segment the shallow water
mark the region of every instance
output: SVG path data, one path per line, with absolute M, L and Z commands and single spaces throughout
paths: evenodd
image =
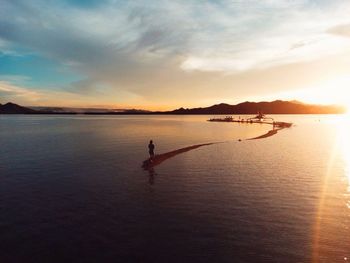
M 350 156 L 349 121 L 345 116 L 299 115 L 286 115 L 274 116 L 276 120 L 294 122 L 294 126 L 266 139 L 247 141 L 243 140 L 261 135 L 272 128 L 268 125 L 205 122 L 208 116 L 0 116 L 0 262 L 293 262 L 345 262 L 350 260 Z M 142 162 L 147 156 L 148 139 L 154 139 L 157 154 L 196 144 L 212 142 L 226 142 L 200 148 L 175 156 L 149 171 L 141 169 Z

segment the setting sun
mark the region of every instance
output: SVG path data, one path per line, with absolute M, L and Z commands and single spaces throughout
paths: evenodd
M 343 75 L 327 81 L 320 85 L 320 97 L 327 103 L 336 103 L 345 106 L 349 111 L 350 107 L 350 96 L 348 96 L 348 94 L 350 87 L 350 76 L 348 75 Z
M 294 99 L 309 103 L 326 105 L 327 104 L 338 105 L 344 107 L 348 110 L 350 109 L 350 98 L 347 94 L 350 87 L 350 75 L 339 75 L 339 76 L 328 78 L 321 81 L 315 81 L 310 85 L 286 92 L 279 93 L 278 96 L 289 99 Z

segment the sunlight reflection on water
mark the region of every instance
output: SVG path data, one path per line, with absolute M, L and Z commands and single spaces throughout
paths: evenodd
M 345 179 L 348 183 L 347 194 L 345 194 L 348 199 L 347 206 L 350 210 L 350 140 L 349 136 L 350 132 L 350 114 L 346 114 L 339 119 L 339 122 L 337 127 L 338 129 L 338 144 L 340 147 L 340 153 L 345 165 L 344 166 Z

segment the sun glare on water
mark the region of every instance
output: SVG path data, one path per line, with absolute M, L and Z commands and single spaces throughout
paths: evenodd
M 341 119 L 341 123 L 338 126 L 338 144 L 340 148 L 343 160 L 345 165 L 344 170 L 348 184 L 348 191 L 349 199 L 348 206 L 350 209 L 350 140 L 349 136 L 350 132 L 350 114 L 348 110 L 348 113 L 343 115 Z
M 324 180 L 319 203 L 318 211 L 314 227 L 313 246 L 313 251 L 312 262 L 319 263 L 320 251 L 320 244 L 321 236 L 323 225 L 322 219 L 327 208 L 327 192 L 329 187 L 329 183 L 332 179 L 333 173 L 332 171 L 338 155 L 342 161 L 343 172 L 341 176 L 342 178 L 342 182 L 341 184 L 345 183 L 346 189 L 344 194 L 345 200 L 345 204 L 350 210 L 350 136 L 349 138 L 350 130 L 350 113 L 335 116 L 335 122 L 332 122 L 332 125 L 335 125 L 336 131 L 336 137 L 333 149 L 331 151 L 330 158 L 325 178 Z M 344 255 L 344 259 L 347 260 L 347 255 Z M 349 109 L 350 104 L 347 104 Z

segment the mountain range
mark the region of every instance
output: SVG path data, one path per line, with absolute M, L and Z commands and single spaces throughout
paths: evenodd
M 223 103 L 214 105 L 209 107 L 201 108 L 197 108 L 187 109 L 181 108 L 170 112 L 173 114 L 255 114 L 258 112 L 262 112 L 265 114 L 334 114 L 343 113 L 346 111 L 343 107 L 335 105 L 317 105 L 307 104 L 297 101 L 288 101 L 277 100 L 270 102 L 245 102 L 235 105 L 231 105 Z
M 270 102 L 245 102 L 233 105 L 223 103 L 214 105 L 208 107 L 192 108 L 181 108 L 170 111 L 150 111 L 134 109 L 118 109 L 84 108 L 71 108 L 49 107 L 24 107 L 10 102 L 3 105 L 0 103 L 0 114 L 92 114 L 96 115 L 103 114 L 113 115 L 138 114 L 177 114 L 181 115 L 194 114 L 205 114 L 209 115 L 214 114 L 255 114 L 258 112 L 262 112 L 265 114 L 336 114 L 343 113 L 346 111 L 344 107 L 333 105 L 321 105 L 307 104 L 297 101 L 288 101 L 277 100 Z

